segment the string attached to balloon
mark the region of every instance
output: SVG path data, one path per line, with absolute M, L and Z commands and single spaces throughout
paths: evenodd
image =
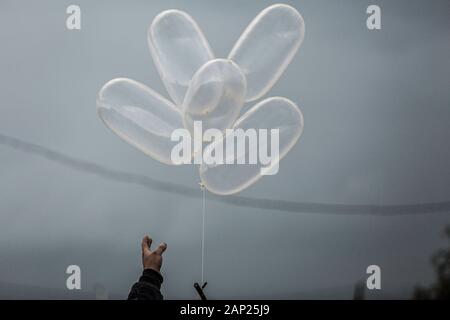
M 201 281 L 202 285 L 201 285 L 197 282 L 194 283 L 194 287 L 198 294 L 202 301 L 203 300 L 207 300 L 206 296 L 203 290 L 206 286 L 207 284 L 208 283 L 204 281 L 204 276 L 205 254 L 205 228 L 206 208 L 205 203 L 206 193 L 206 189 L 203 183 L 199 182 L 202 193 L 202 227 L 201 250 Z
M 204 275 L 205 255 L 205 230 L 206 210 L 206 190 L 205 186 L 201 183 L 202 197 L 202 238 L 201 249 L 202 253 L 201 258 L 201 281 L 203 285 L 204 281 Z

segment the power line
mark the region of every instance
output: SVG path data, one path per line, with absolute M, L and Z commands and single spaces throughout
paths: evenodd
M 238 196 L 239 195 L 227 196 L 219 196 L 211 193 L 207 198 L 211 201 L 223 203 L 239 207 L 254 208 L 264 210 L 271 210 L 300 213 L 342 214 L 387 216 L 398 215 L 426 214 L 437 213 L 450 213 L 450 201 L 413 204 L 387 205 L 356 205 L 303 202 Z M 108 180 L 119 182 L 139 185 L 157 191 L 176 194 L 182 196 L 192 198 L 201 198 L 202 194 L 198 189 L 160 180 L 154 179 L 144 175 L 117 170 L 92 162 L 76 158 L 43 146 L 0 133 L 0 145 L 4 145 L 29 154 L 36 155 L 70 168 L 77 171 L 93 174 Z

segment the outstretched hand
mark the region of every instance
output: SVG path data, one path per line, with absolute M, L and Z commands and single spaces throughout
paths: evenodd
M 163 258 L 162 257 L 163 252 L 167 249 L 167 244 L 163 242 L 153 251 L 151 249 L 152 240 L 147 234 L 142 241 L 142 257 L 143 265 L 144 269 L 152 269 L 158 272 L 160 272 L 161 267 Z

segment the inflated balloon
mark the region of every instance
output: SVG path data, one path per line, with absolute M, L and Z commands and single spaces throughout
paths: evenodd
M 303 116 L 298 107 L 288 99 L 279 97 L 271 98 L 261 101 L 238 119 L 240 112 L 245 101 L 253 101 L 263 96 L 274 85 L 288 65 L 302 43 L 305 29 L 303 18 L 295 9 L 287 5 L 277 4 L 264 9 L 249 25 L 230 52 L 228 59 L 215 59 L 212 51 L 199 26 L 187 13 L 177 10 L 164 11 L 155 18 L 148 31 L 148 42 L 151 54 L 160 76 L 173 102 L 166 99 L 141 83 L 125 78 L 113 79 L 104 85 L 98 94 L 97 110 L 100 117 L 107 126 L 120 137 L 154 159 L 169 165 L 180 164 L 179 160 L 171 158 L 175 150 L 182 150 L 183 162 L 200 163 L 199 172 L 202 183 L 211 192 L 222 195 L 234 194 L 245 189 L 267 174 L 273 174 L 278 170 L 279 162 L 289 151 L 301 136 L 303 128 Z M 201 132 L 209 129 L 211 140 L 200 134 L 200 144 L 196 138 L 194 123 L 201 123 Z M 231 145 L 233 150 L 236 137 L 236 152 L 219 152 L 220 147 Z M 194 157 L 184 157 L 184 145 L 194 152 Z M 187 143 L 182 139 L 186 134 L 189 138 Z M 258 143 L 249 143 L 245 149 L 247 139 Z M 209 143 L 202 152 L 203 143 Z
M 239 118 L 233 127 L 234 130 L 239 129 L 245 130 L 250 129 L 279 129 L 279 155 L 271 165 L 274 166 L 285 156 L 294 145 L 302 134 L 303 128 L 303 116 L 299 108 L 292 102 L 286 98 L 274 97 L 260 102 Z M 231 134 L 225 136 L 223 141 L 217 140 L 207 146 L 204 152 L 204 163 L 199 167 L 199 171 L 202 183 L 208 190 L 214 193 L 222 195 L 228 195 L 239 192 L 253 184 L 261 178 L 264 171 L 260 162 L 253 164 L 237 164 L 239 158 L 248 157 L 249 153 L 259 152 L 251 148 L 246 148 L 244 153 L 235 152 L 234 164 L 227 164 L 229 161 L 219 164 L 209 161 L 208 156 L 211 152 L 207 149 L 215 149 L 226 145 L 229 139 L 235 139 L 235 135 Z M 267 145 L 262 145 L 260 140 L 257 147 L 267 149 Z
M 98 95 L 97 102 L 97 110 L 100 117 L 109 128 L 120 137 L 146 154 L 154 159 L 166 164 L 170 165 L 174 164 L 171 159 L 171 151 L 176 142 L 171 142 L 171 135 L 174 129 L 183 127 L 181 113 L 175 105 L 144 85 L 131 79 L 119 78 L 110 81 L 103 86 Z
M 184 100 L 182 108 L 183 118 L 183 122 L 186 128 L 192 133 L 193 129 L 194 121 L 202 121 L 203 131 L 212 128 L 222 131 L 227 128 L 231 127 L 239 115 L 244 102 L 246 90 L 246 82 L 245 77 L 240 69 L 235 63 L 230 60 L 222 59 L 216 59 L 208 62 L 198 70 L 192 79 Z
M 247 94 L 246 101 L 252 101 L 260 98 L 269 91 L 280 77 L 298 50 L 304 38 L 305 26 L 303 18 L 297 10 L 290 6 L 282 4 L 277 4 L 264 9 L 249 25 L 238 40 L 231 51 L 228 58 L 236 62 L 242 69 L 247 79 Z
M 178 10 L 167 10 L 155 17 L 148 31 L 148 43 L 155 65 L 164 84 L 170 96 L 177 106 L 181 106 L 190 81 L 195 72 L 208 61 L 214 58 L 214 56 L 210 46 L 196 22 L 186 13 Z

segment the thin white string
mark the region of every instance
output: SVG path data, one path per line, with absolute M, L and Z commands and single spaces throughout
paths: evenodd
M 203 186 L 202 190 L 203 194 L 202 201 L 202 243 L 201 245 L 202 249 L 201 265 L 202 263 L 201 270 L 201 287 L 204 283 L 204 266 L 205 246 L 205 218 L 206 214 L 205 205 L 205 189 Z

